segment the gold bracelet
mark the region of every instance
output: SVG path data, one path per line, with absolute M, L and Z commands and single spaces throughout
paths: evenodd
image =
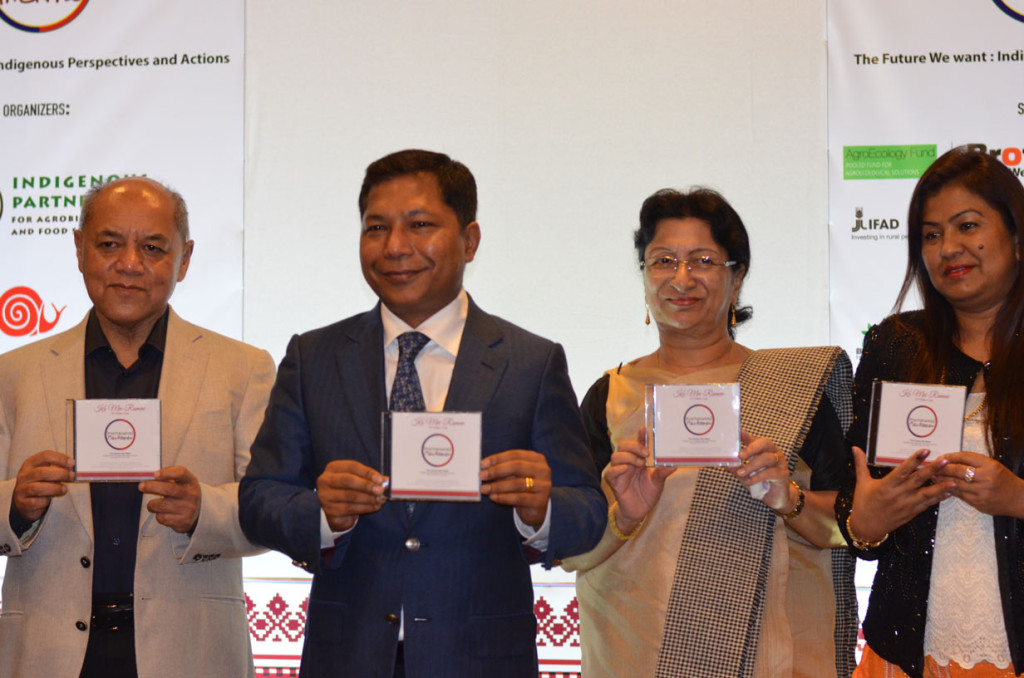
M 859 538 L 853 534 L 850 526 L 850 522 L 852 515 L 852 510 L 846 519 L 845 524 L 847 533 L 853 546 L 859 550 L 867 550 L 879 547 L 881 545 L 888 539 L 889 535 L 887 532 L 881 539 L 875 541 L 866 541 Z
M 609 506 L 608 517 L 609 526 L 612 532 L 619 540 L 626 541 L 636 536 L 644 525 L 646 517 L 642 518 L 633 530 L 628 535 L 621 532 L 616 523 L 614 514 L 614 510 L 617 505 L 617 502 L 615 502 Z
M 799 516 L 802 512 L 805 506 L 805 500 L 806 500 L 804 491 L 795 481 L 791 480 L 790 481 L 791 486 L 795 487 L 798 493 L 798 497 L 794 509 L 788 513 L 783 514 L 779 511 L 772 509 L 775 514 L 781 517 L 785 520 L 791 520 Z

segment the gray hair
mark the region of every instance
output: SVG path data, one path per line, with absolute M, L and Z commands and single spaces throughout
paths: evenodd
M 83 197 L 79 223 L 79 229 L 84 229 L 87 223 L 93 215 L 95 201 L 104 190 L 113 185 L 128 179 L 144 180 L 164 190 L 171 199 L 174 205 L 174 220 L 175 226 L 184 243 L 189 242 L 189 222 L 187 205 L 181 194 L 158 181 L 143 176 L 115 178 L 103 183 L 92 186 Z

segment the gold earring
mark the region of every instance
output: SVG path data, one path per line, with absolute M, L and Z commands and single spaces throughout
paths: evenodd
M 730 328 L 735 328 L 736 324 L 736 316 L 735 305 L 730 305 Z
M 645 319 L 645 325 L 649 326 L 651 322 L 649 309 L 648 307 Z

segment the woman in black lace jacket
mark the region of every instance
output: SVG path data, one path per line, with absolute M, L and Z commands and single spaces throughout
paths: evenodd
M 854 397 L 855 421 L 849 432 L 850 443 L 863 449 L 867 433 L 868 401 L 874 379 L 968 386 L 963 451 L 928 459 L 925 451 L 892 469 L 868 468 L 862 449 L 852 452 L 856 481 L 841 491 L 836 505 L 840 528 L 857 555 L 879 563 L 863 628 L 868 647 L 855 677 L 924 675 L 1017 676 L 1024 670 L 1024 342 L 1024 283 L 1021 273 L 1024 185 L 994 157 L 957 147 L 940 157 L 923 175 L 915 188 L 908 215 L 908 270 L 896 305 L 899 309 L 915 285 L 923 301 L 923 311 L 894 315 L 870 330 L 856 375 Z

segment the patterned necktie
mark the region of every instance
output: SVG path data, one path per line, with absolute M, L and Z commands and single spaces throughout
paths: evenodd
M 429 340 L 427 336 L 421 333 L 413 331 L 401 334 L 398 338 L 399 352 L 399 360 L 389 402 L 389 410 L 400 412 L 425 411 L 425 405 L 421 386 L 414 362 L 415 358 Z M 405 507 L 408 518 L 412 518 L 414 511 L 414 506 L 413 502 L 408 502 Z
M 425 407 L 423 395 L 417 372 L 414 363 L 415 358 L 429 340 L 427 336 L 421 333 L 413 331 L 401 334 L 398 338 L 398 342 L 400 354 L 395 378 L 393 382 L 389 403 L 389 410 L 403 412 L 424 411 Z

